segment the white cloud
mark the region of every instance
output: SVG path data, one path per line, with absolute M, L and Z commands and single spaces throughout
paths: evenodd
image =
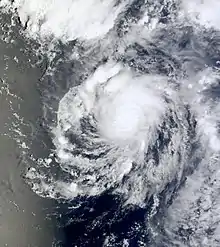
M 65 42 L 66 41 L 76 39 L 74 38 L 91 39 L 96 38 L 104 35 L 113 27 L 115 20 L 126 4 L 126 1 L 116 6 L 115 5 L 115 0 L 107 0 L 103 1 L 99 0 L 67 0 L 63 1 L 57 0 L 15 0 L 13 4 L 11 5 L 9 0 L 4 0 L 1 4 L 1 6 L 6 6 L 13 9 L 17 9 L 17 11 L 23 26 L 27 25 L 27 32 L 34 38 L 47 38 L 48 36 L 52 36 Z

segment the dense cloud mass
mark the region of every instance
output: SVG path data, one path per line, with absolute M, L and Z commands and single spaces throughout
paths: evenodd
M 165 0 L 158 3 L 149 0 L 137 1 L 108 1 L 90 0 L 86 2 L 79 0 L 69 0 L 64 4 L 59 1 L 37 1 L 16 0 L 11 4 L 6 0 L 0 4 L 18 16 L 27 36 L 54 49 L 63 49 L 62 52 L 56 51 L 48 70 L 42 81 L 42 93 L 45 106 L 44 123 L 51 136 L 54 147 L 46 162 L 46 169 L 42 164 L 29 170 L 27 177 L 35 192 L 42 196 L 52 197 L 73 204 L 75 208 L 70 214 L 71 219 L 67 225 L 72 231 L 77 229 L 78 220 L 84 221 L 84 233 L 73 237 L 72 243 L 84 246 L 196 246 L 218 247 L 220 239 L 218 222 L 219 214 L 219 153 L 220 149 L 219 124 L 219 58 L 220 46 L 218 1 L 172 1 Z M 53 175 L 52 163 L 63 175 Z

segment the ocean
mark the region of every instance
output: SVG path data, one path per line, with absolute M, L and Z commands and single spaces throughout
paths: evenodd
M 64 1 L 54 0 L 1 0 L 0 5 L 1 41 L 0 45 L 1 57 L 0 105 L 1 109 L 0 126 L 1 139 L 0 146 L 1 167 L 0 204 L 1 246 L 60 247 L 175 247 L 219 247 L 219 170 L 220 141 L 219 130 L 220 111 L 219 95 L 220 33 L 218 12 L 220 5 L 218 1 L 161 0 L 157 2 L 149 0 L 87 0 L 68 0 Z

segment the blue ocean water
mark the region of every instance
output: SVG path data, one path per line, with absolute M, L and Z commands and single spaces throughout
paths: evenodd
M 52 198 L 57 206 L 54 210 L 54 216 L 59 220 L 58 228 L 62 229 L 65 239 L 60 245 L 67 247 L 73 246 L 86 247 L 100 246 L 125 247 L 147 246 L 158 247 L 187 246 L 218 246 L 219 241 L 218 214 L 218 170 L 220 145 L 219 140 L 219 71 L 220 33 L 215 27 L 207 27 L 178 16 L 181 6 L 179 1 L 134 1 L 128 3 L 125 8 L 117 17 L 112 28 L 102 37 L 91 40 L 75 39 L 64 43 L 60 39 L 49 53 L 54 55 L 52 59 L 46 53 L 44 62 L 46 66 L 45 72 L 38 85 L 42 98 L 43 114 L 40 125 L 48 139 L 46 146 L 48 151 L 47 164 L 37 162 L 29 171 L 27 179 L 36 193 L 42 196 Z M 148 17 L 141 25 L 140 23 L 147 10 Z M 152 24 L 155 18 L 157 22 L 156 27 Z M 116 1 L 115 6 L 119 5 L 122 1 Z

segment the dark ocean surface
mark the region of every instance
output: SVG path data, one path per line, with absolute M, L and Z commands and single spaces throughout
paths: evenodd
M 24 27 L 20 16 L 10 13 L 0 13 L 0 64 L 0 199 L 0 245 L 12 247 L 47 247 L 51 246 L 76 247 L 175 247 L 215 247 L 219 246 L 219 213 L 220 202 L 218 193 L 220 183 L 218 177 L 219 167 L 219 89 L 220 32 L 215 28 L 208 28 L 198 24 L 193 24 L 187 19 L 176 19 L 180 6 L 178 1 L 130 1 L 117 17 L 112 28 L 102 37 L 90 40 L 77 37 L 65 43 L 61 40 L 48 40 L 44 43 L 26 35 L 31 17 Z M 151 20 L 157 18 L 157 28 L 150 32 L 149 27 Z M 143 28 L 139 23 L 147 10 L 149 17 Z M 115 6 L 120 5 L 122 1 L 115 1 Z

